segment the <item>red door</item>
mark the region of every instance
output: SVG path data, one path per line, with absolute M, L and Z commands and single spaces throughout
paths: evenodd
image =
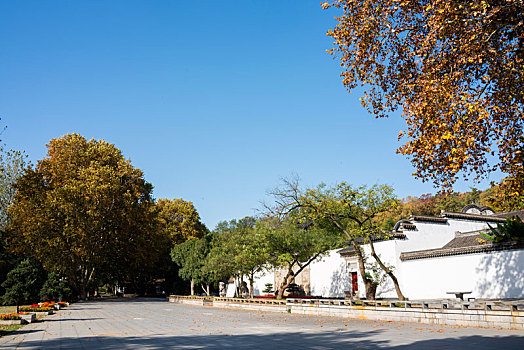
M 352 281 L 352 289 L 353 295 L 356 295 L 358 291 L 358 283 L 357 272 L 353 272 L 351 273 Z

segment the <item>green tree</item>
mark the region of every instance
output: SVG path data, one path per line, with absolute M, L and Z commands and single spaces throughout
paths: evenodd
M 210 294 L 209 285 L 216 280 L 215 275 L 204 268 L 205 263 L 211 247 L 212 234 L 208 234 L 200 239 L 190 239 L 185 242 L 175 246 L 171 251 L 172 260 L 180 267 L 179 272 L 180 277 L 191 282 L 191 295 L 195 295 L 194 284 L 200 284 L 204 292 L 208 295 Z M 206 286 L 204 289 L 204 283 Z
M 494 1 L 474 0 L 465 1 L 431 0 L 405 1 L 399 0 L 333 0 L 323 4 L 324 8 L 336 8 L 340 14 L 337 18 L 338 24 L 327 33 L 334 39 L 331 54 L 340 59 L 342 82 L 350 92 L 360 85 L 367 88 L 361 103 L 375 116 L 383 117 L 401 107 L 408 130 L 399 133 L 399 139 L 405 137 L 406 143 L 397 151 L 410 157 L 416 169 L 416 177 L 432 181 L 436 184 L 451 188 L 461 171 L 465 178 L 474 175 L 476 181 L 497 168 L 507 173 L 517 182 L 516 187 L 522 189 L 524 185 L 523 169 L 524 139 L 524 74 L 523 25 L 524 2 L 509 0 Z
M 46 300 L 69 300 L 72 296 L 72 291 L 68 282 L 66 278 L 61 278 L 58 274 L 54 272 L 50 272 L 46 280 L 41 289 L 39 294 L 41 299 Z
M 207 259 L 205 268 L 209 271 L 212 271 L 223 279 L 232 276 L 238 277 L 242 283 L 244 276 L 247 276 L 250 287 L 250 297 L 254 297 L 254 284 L 255 274 L 263 271 L 268 264 L 268 251 L 265 236 L 255 228 L 256 220 L 252 217 L 246 217 L 240 220 L 232 220 L 229 222 L 222 222 L 217 225 L 213 242 L 213 246 Z
M 24 170 L 27 165 L 26 158 L 28 157 L 23 152 L 12 150 L 5 150 L 4 147 L 0 147 L 0 230 L 2 231 L 6 229 L 8 221 L 7 210 L 8 208 L 13 202 L 16 191 L 15 185 L 18 178 L 22 176 Z
M 6 291 L 2 298 L 3 303 L 9 305 L 16 304 L 18 313 L 18 306 L 21 304 L 37 302 L 39 297 L 39 292 L 45 280 L 46 276 L 45 272 L 40 263 L 35 259 L 28 258 L 23 260 L 13 269 L 7 274 L 7 278 L 2 284 Z
M 278 220 L 269 218 L 260 222 L 257 226 L 257 230 L 262 233 L 267 244 L 268 260 L 271 265 L 276 268 L 281 268 L 286 271 L 284 276 L 277 287 L 277 298 L 282 299 L 285 291 L 294 282 L 296 277 L 314 261 L 322 257 L 330 250 L 338 247 L 341 243 L 339 237 L 330 230 L 317 224 L 309 223 L 305 225 L 300 225 L 291 216 L 287 216 L 283 219 Z
M 365 259 L 360 248 L 361 244 L 369 244 L 371 251 L 371 255 L 393 282 L 399 299 L 404 300 L 398 281 L 392 270 L 385 264 L 375 252 L 373 240 L 378 239 L 387 239 L 391 235 L 382 229 L 384 217 L 380 214 L 384 213 L 399 205 L 399 201 L 394 194 L 394 190 L 390 186 L 377 184 L 370 187 L 364 186 L 354 187 L 344 182 L 330 188 L 323 184 L 314 189 L 301 190 L 297 179 L 285 180 L 283 186 L 273 191 L 277 204 L 272 210 L 278 214 L 291 214 L 300 209 L 300 220 L 319 220 L 330 225 L 346 238 L 354 249 L 359 263 L 359 267 L 365 286 L 367 299 L 375 299 L 376 286 L 366 272 Z
M 8 208 L 13 202 L 16 191 L 15 183 L 21 175 L 22 176 L 24 169 L 27 165 L 26 160 L 27 156 L 23 152 L 12 150 L 7 150 L 3 147 L 0 147 L 0 281 L 5 280 L 7 274 L 16 264 L 19 258 L 5 250 L 5 233 L 8 223 L 8 216 L 7 214 Z
M 9 247 L 14 253 L 23 253 L 37 257 L 49 271 L 54 271 L 67 278 L 80 293 L 81 298 L 86 298 L 88 290 L 92 290 L 105 281 L 111 282 L 132 277 L 141 269 L 153 264 L 157 255 L 155 244 L 158 232 L 154 227 L 153 204 L 151 197 L 152 186 L 144 180 L 142 172 L 131 165 L 114 145 L 93 139 L 89 141 L 77 134 L 69 134 L 49 142 L 47 157 L 39 161 L 34 168 L 28 168 L 18 181 L 14 204 L 9 208 L 10 224 L 8 231 Z
M 510 241 L 524 241 L 524 222 L 517 216 L 512 217 L 506 217 L 506 223 L 502 224 L 498 223 L 496 228 L 489 226 L 491 234 L 480 232 L 480 236 L 481 235 L 486 238 L 495 243 L 498 243 Z

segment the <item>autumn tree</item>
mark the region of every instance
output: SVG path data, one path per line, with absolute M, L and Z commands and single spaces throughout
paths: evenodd
M 130 161 L 125 159 L 118 148 L 102 140 L 88 140 L 77 134 L 70 134 L 49 141 L 47 156 L 33 167 L 27 168 L 24 174 L 18 181 L 14 203 L 8 211 L 11 219 L 8 231 L 9 247 L 12 251 L 32 255 L 39 259 L 47 270 L 56 272 L 66 277 L 80 293 L 83 298 L 100 283 L 131 278 L 141 269 L 153 263 L 157 254 L 157 230 L 151 226 L 154 221 L 151 196 L 152 186 L 144 180 L 142 171 L 133 167 Z
M 523 116 L 524 86 L 524 1 L 512 0 L 491 1 L 477 0 L 464 1 L 432 0 L 407 1 L 399 0 L 333 0 L 323 4 L 323 8 L 335 8 L 339 13 L 336 26 L 327 33 L 333 39 L 334 48 L 328 51 L 340 60 L 342 82 L 350 92 L 360 85 L 367 88 L 361 103 L 377 117 L 387 116 L 398 108 L 402 109 L 407 128 L 398 134 L 406 141 L 397 151 L 410 157 L 416 169 L 416 177 L 450 188 L 460 175 L 480 180 L 491 171 L 498 169 L 509 174 L 507 194 L 522 196 L 524 160 Z
M 398 201 L 391 186 L 377 184 L 370 187 L 365 186 L 355 187 L 344 182 L 331 187 L 321 184 L 317 188 L 301 189 L 297 179 L 285 179 L 282 186 L 273 191 L 277 205 L 270 210 L 277 214 L 289 214 L 299 209 L 300 214 L 297 218 L 302 221 L 315 220 L 326 222 L 333 226 L 339 233 L 345 237 L 353 248 L 358 259 L 360 272 L 365 286 L 367 299 L 375 299 L 376 285 L 366 270 L 364 253 L 361 248 L 361 244 L 369 244 L 371 255 L 381 268 L 391 279 L 395 287 L 399 299 L 404 300 L 398 281 L 392 269 L 382 261 L 375 251 L 374 244 L 374 239 L 390 239 L 390 233 L 382 229 L 383 216 L 378 215 L 398 206 Z
M 160 223 L 160 228 L 171 240 L 173 245 L 182 243 L 190 239 L 201 238 L 207 233 L 207 229 L 200 219 L 200 217 L 192 202 L 184 200 L 180 198 L 171 200 L 167 199 L 159 199 L 156 203 L 158 210 L 158 219 Z

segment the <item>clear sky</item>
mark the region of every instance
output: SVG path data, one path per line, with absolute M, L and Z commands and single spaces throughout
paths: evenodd
M 24 149 L 33 163 L 44 157 L 48 140 L 73 132 L 115 144 L 134 165 L 144 171 L 147 180 L 153 183 L 155 198 L 182 198 L 193 202 L 210 229 L 219 221 L 253 215 L 268 190 L 278 185 L 280 178 L 298 174 L 305 185 L 314 186 L 321 182 L 332 184 L 342 181 L 358 184 L 386 183 L 395 187 L 400 197 L 435 192 L 432 185 L 413 179 L 411 162 L 395 152 L 398 145 L 397 136 L 404 123 L 399 116 L 376 120 L 359 105 L 360 91 L 348 94 L 340 82 L 340 66 L 326 51 L 332 43 L 325 33 L 334 23 L 335 10 L 321 10 L 320 0 L 156 1 L 111 0 L 97 1 L 0 1 L 0 117 L 8 129 L 0 136 L 8 148 Z M 456 189 L 464 192 L 472 184 L 462 183 Z M 477 187 L 486 188 L 489 180 Z

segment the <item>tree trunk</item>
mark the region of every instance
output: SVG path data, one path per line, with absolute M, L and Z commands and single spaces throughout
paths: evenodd
M 191 295 L 195 295 L 194 286 L 194 279 L 191 279 L 190 282 Z
M 241 295 L 240 286 L 238 280 L 239 282 L 239 278 L 237 274 L 236 276 L 234 276 L 235 289 L 236 293 L 235 291 L 237 297 L 240 297 Z
M 384 271 L 392 280 L 394 284 L 397 295 L 399 300 L 406 300 L 405 296 L 402 294 L 398 281 L 396 277 L 391 270 L 385 265 L 383 263 L 377 254 L 376 254 L 372 240 L 370 239 L 369 241 L 371 250 L 371 254 L 373 257 Z
M 81 291 L 80 289 L 81 295 L 81 300 L 86 300 L 87 298 L 87 288 L 84 282 L 83 284 L 82 282 L 81 287 Z
M 293 262 L 290 267 L 287 274 L 279 288 L 277 296 L 277 299 L 282 299 L 285 290 L 290 284 L 294 282 L 295 277 L 299 275 L 308 265 L 319 257 L 321 253 L 317 253 L 312 257 L 304 264 L 300 265 L 298 261 Z M 293 272 L 293 266 L 294 266 L 296 262 L 300 267 L 296 273 Z M 291 279 L 288 278 L 291 277 Z
M 354 239 L 354 238 L 336 218 L 330 217 L 331 222 L 332 222 L 342 231 L 343 231 L 346 236 L 349 240 L 353 247 L 357 256 L 359 265 L 359 270 L 364 283 L 366 299 L 374 300 L 376 292 L 376 287 L 370 279 L 366 277 L 366 274 L 363 256 L 359 246 Z M 357 222 L 361 228 L 362 222 Z
M 283 295 L 285 291 L 285 290 L 293 281 L 295 276 L 292 270 L 294 264 L 292 264 L 282 282 L 279 287 L 277 295 L 277 299 L 283 299 Z
M 376 286 L 366 275 L 364 260 L 360 247 L 353 239 L 351 242 L 357 255 L 359 266 L 360 273 L 363 280 L 365 289 L 366 299 L 371 300 L 375 300 L 376 294 Z
M 250 298 L 254 298 L 254 273 L 251 272 L 249 276 L 250 290 Z
M 210 296 L 210 286 L 208 282 L 206 285 L 206 292 L 207 296 Z

